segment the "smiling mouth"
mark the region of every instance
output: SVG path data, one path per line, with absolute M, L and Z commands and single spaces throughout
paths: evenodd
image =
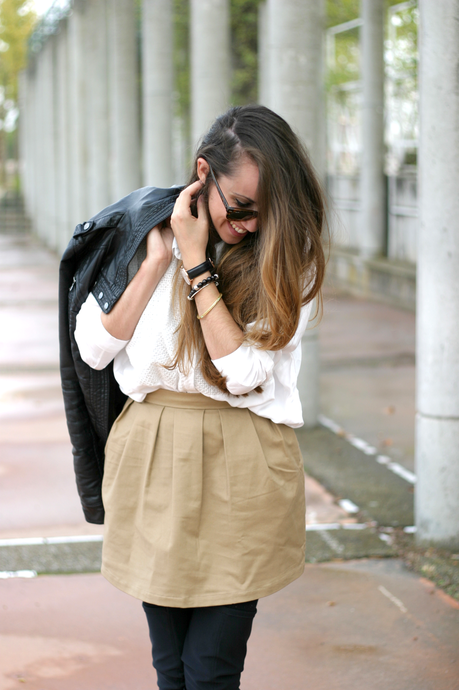
M 238 234 L 243 235 L 247 233 L 247 230 L 245 230 L 237 226 L 230 220 L 227 222 L 229 222 L 231 226 Z

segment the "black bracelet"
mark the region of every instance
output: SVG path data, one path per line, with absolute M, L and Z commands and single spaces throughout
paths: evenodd
M 209 257 L 205 262 L 191 269 L 187 270 L 185 269 L 189 279 L 192 280 L 202 274 L 208 271 L 211 272 L 214 270 L 214 265 L 211 259 Z
M 219 277 L 218 274 L 214 274 L 199 282 L 196 286 L 192 288 L 192 289 L 187 297 L 188 300 L 193 300 L 196 294 L 203 289 L 214 282 L 217 287 L 219 285 L 218 280 Z

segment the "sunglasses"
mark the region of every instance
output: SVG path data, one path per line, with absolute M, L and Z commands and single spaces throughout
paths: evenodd
M 207 162 L 209 166 L 210 173 L 224 205 L 226 210 L 226 216 L 228 220 L 247 220 L 255 218 L 258 216 L 258 211 L 249 209 L 243 209 L 230 206 L 227 201 L 215 176 L 211 165 Z

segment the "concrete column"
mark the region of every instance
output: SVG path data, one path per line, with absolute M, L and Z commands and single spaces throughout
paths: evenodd
M 323 81 L 324 24 L 325 8 L 323 0 L 268 0 L 268 39 L 269 43 L 270 107 L 287 120 L 306 145 L 319 176 L 323 177 L 325 166 L 325 135 Z M 305 426 L 310 427 L 316 426 L 319 412 L 319 356 L 318 329 L 311 324 L 302 341 L 303 362 L 299 380 L 299 388 L 302 401 Z
M 35 122 L 37 115 L 37 111 L 35 87 L 35 72 L 34 65 L 29 63 L 25 73 L 24 72 L 27 85 L 24 107 L 24 113 L 20 114 L 21 121 L 25 131 L 24 149 L 21 154 L 21 168 L 23 172 L 23 185 L 25 208 L 29 217 L 33 222 L 33 213 L 35 202 L 36 179 L 35 174 L 35 150 L 36 146 L 35 135 Z
M 29 123 L 28 114 L 28 102 L 30 99 L 29 83 L 27 71 L 22 71 L 19 76 L 18 81 L 18 99 L 19 115 L 18 138 L 19 173 L 20 177 L 22 193 L 26 210 L 28 206 L 29 191 L 30 187 L 29 178 L 30 166 L 26 165 L 27 150 L 28 144 L 28 129 Z
M 229 15 L 229 0 L 191 0 L 191 115 L 191 129 L 192 143 L 195 147 L 216 117 L 227 110 L 230 100 L 230 38 Z
M 142 7 L 142 95 L 143 117 L 143 184 L 166 187 L 173 184 L 172 126 L 173 122 L 173 50 L 172 5 L 171 0 L 143 0 Z
M 50 36 L 44 45 L 40 54 L 40 59 L 42 63 L 41 83 L 40 87 L 43 93 L 41 120 L 42 130 L 40 134 L 42 138 L 41 173 L 43 177 L 43 195 L 41 201 L 41 208 L 39 228 L 43 239 L 50 247 L 56 248 L 57 244 L 56 183 L 56 112 L 55 101 L 56 97 L 55 68 L 56 63 L 55 54 L 55 44 L 54 37 Z
M 42 115 L 44 110 L 43 105 L 44 96 L 42 75 L 43 73 L 43 66 L 42 53 L 35 56 L 35 76 L 34 80 L 35 104 L 35 115 L 33 123 L 33 131 L 32 136 L 35 143 L 34 160 L 36 172 L 33 197 L 32 220 L 33 231 L 41 237 L 41 213 L 43 202 L 43 175 L 39 175 L 39 168 L 38 163 L 42 158 L 43 141 L 44 135 L 43 119 Z
M 384 173 L 384 18 L 385 0 L 361 0 L 361 12 L 363 23 L 361 30 L 361 64 L 363 89 L 362 94 L 362 133 L 361 186 L 360 251 L 363 257 L 372 257 L 383 253 L 385 242 L 385 211 L 386 201 Z
M 43 92 L 41 88 L 41 82 L 42 62 L 39 56 L 35 56 L 32 67 L 33 72 L 31 76 L 31 80 L 33 93 L 33 113 L 30 130 L 30 136 L 32 144 L 32 161 L 33 171 L 32 176 L 31 199 L 29 211 L 32 223 L 33 232 L 40 235 L 39 224 L 39 212 L 41 201 L 41 189 L 43 182 L 43 176 L 40 172 L 39 165 L 43 137 L 43 133 L 41 123 Z
M 417 402 L 416 449 L 417 483 L 415 500 L 417 537 L 418 542 L 459 547 L 459 242 L 459 92 L 457 88 L 457 65 L 459 61 L 459 0 L 421 0 L 420 89 L 419 210 L 420 222 L 418 242 L 417 295 Z
M 323 92 L 324 62 L 323 56 L 324 46 L 324 0 L 268 0 L 268 16 L 270 91 L 270 107 L 287 120 L 306 145 L 319 175 L 324 173 L 325 151 L 324 102 Z
M 85 37 L 85 63 L 86 97 L 84 102 L 87 139 L 87 162 L 88 166 L 87 183 L 87 193 L 88 203 L 86 211 L 89 216 L 95 214 L 110 203 L 110 187 L 109 122 L 108 85 L 107 40 L 106 0 L 91 0 L 86 6 Z
M 268 2 L 265 0 L 259 4 L 258 11 L 258 102 L 263 105 L 270 107 L 270 74 L 269 65 L 270 43 L 269 33 L 268 10 Z
M 141 175 L 138 87 L 137 33 L 136 20 L 136 3 L 131 0 L 112 0 L 107 4 L 109 23 L 109 87 L 111 151 L 111 171 L 112 175 L 110 199 L 112 202 L 124 196 L 140 186 Z
M 57 233 L 56 244 L 58 250 L 61 254 L 67 245 L 73 229 L 69 227 L 70 184 L 69 175 L 69 100 L 68 87 L 69 83 L 68 62 L 68 32 L 67 19 L 63 19 L 60 24 L 56 39 L 56 68 L 57 72 L 55 82 L 57 87 L 56 102 L 57 111 L 56 130 L 56 141 L 57 145 L 56 158 L 56 167 L 57 171 L 56 180 Z
M 68 213 L 69 233 L 69 240 L 75 226 L 90 216 L 88 198 L 89 191 L 87 186 L 88 166 L 88 147 L 86 121 L 86 113 L 90 111 L 87 102 L 89 100 L 85 59 L 86 47 L 85 39 L 86 35 L 86 3 L 82 0 L 74 0 L 72 12 L 68 19 L 68 78 L 69 120 L 68 124 L 69 132 L 69 155 L 70 165 L 69 176 L 70 192 Z M 90 122 L 87 127 L 92 127 Z
M 298 389 L 301 397 L 304 423 L 307 428 L 312 428 L 317 426 L 319 413 L 320 393 L 320 383 L 319 379 L 320 369 L 319 359 L 320 351 L 318 333 L 318 325 L 315 319 L 310 323 L 302 339 L 302 360 L 301 367 L 298 378 Z M 315 311 L 316 304 L 314 301 L 312 315 Z

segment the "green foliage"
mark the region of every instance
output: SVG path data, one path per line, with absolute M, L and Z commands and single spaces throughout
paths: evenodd
M 18 74 L 25 68 L 27 53 L 27 41 L 32 31 L 36 21 L 36 15 L 29 2 L 24 0 L 1 0 L 0 5 L 0 85 L 4 90 L 5 99 L 17 100 Z
M 328 65 L 328 70 L 326 82 L 327 90 L 345 83 L 359 79 L 360 74 L 359 47 L 359 28 L 357 27 L 336 35 L 334 39 L 334 63 Z M 393 69 L 415 70 L 417 62 L 417 8 L 413 7 L 397 15 L 397 25 L 396 32 L 397 42 L 402 41 L 403 49 L 403 59 L 399 51 L 394 57 Z M 360 16 L 361 0 L 327 0 L 327 17 L 326 24 L 328 28 L 356 19 Z M 401 0 L 386 0 L 386 16 L 390 7 L 399 4 Z
M 232 101 L 235 105 L 242 105 L 257 102 L 258 48 L 258 7 L 260 0 L 231 0 L 230 6 L 231 20 L 232 75 L 232 83 L 231 87 Z
M 190 62 L 189 53 L 190 47 L 189 32 L 190 28 L 189 7 L 189 0 L 174 0 L 173 5 L 174 39 L 174 61 L 176 104 L 176 113 L 181 116 L 188 125 L 189 121 L 190 99 Z
M 360 0 L 326 0 L 326 27 L 329 28 L 357 18 L 360 16 Z
M 231 102 L 239 105 L 257 101 L 257 79 L 258 61 L 257 52 L 258 38 L 257 34 L 258 20 L 258 7 L 260 0 L 231 0 L 230 4 L 232 77 L 231 84 Z M 190 15 L 189 0 L 174 0 L 174 57 L 176 104 L 176 111 L 184 120 L 188 127 L 190 104 L 190 62 L 189 49 Z

